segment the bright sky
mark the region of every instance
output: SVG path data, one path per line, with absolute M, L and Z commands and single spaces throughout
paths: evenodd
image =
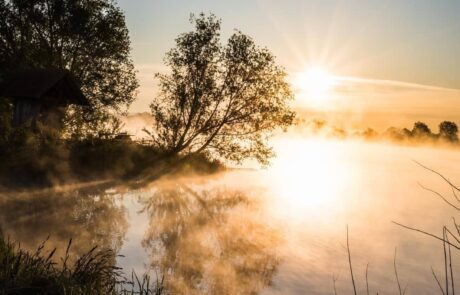
M 212 12 L 222 19 L 224 39 L 236 28 L 253 37 L 259 45 L 266 46 L 277 56 L 277 60 L 290 74 L 302 73 L 313 66 L 325 69 L 331 74 L 343 77 L 360 77 L 346 87 L 340 86 L 345 96 L 354 97 L 353 105 L 359 100 L 374 98 L 411 101 L 417 96 L 419 100 L 430 100 L 429 107 L 436 105 L 436 99 L 447 97 L 450 103 L 460 102 L 460 91 L 439 88 L 460 89 L 460 1 L 456 0 L 252 0 L 225 1 L 221 0 L 118 0 L 119 4 L 126 13 L 127 23 L 131 33 L 133 55 L 141 83 L 140 96 L 131 108 L 132 112 L 147 111 L 149 102 L 154 98 L 156 83 L 153 78 L 154 72 L 165 71 L 161 61 L 164 55 L 173 45 L 176 35 L 193 29 L 188 21 L 190 13 Z M 362 109 L 367 103 L 361 102 L 357 104 Z M 440 88 L 427 87 L 419 85 L 435 86 Z

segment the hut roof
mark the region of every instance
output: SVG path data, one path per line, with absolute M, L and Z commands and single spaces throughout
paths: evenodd
M 13 74 L 0 88 L 0 97 L 37 99 L 42 100 L 53 100 L 54 103 L 61 105 L 73 104 L 80 105 L 89 105 L 88 101 L 68 70 L 30 70 Z

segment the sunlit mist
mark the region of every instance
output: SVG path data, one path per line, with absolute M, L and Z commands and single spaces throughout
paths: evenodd
M 298 99 L 319 106 L 326 100 L 330 98 L 332 93 L 333 88 L 335 81 L 335 77 L 331 74 L 325 69 L 320 67 L 311 67 L 304 71 L 299 73 L 295 74 L 293 83 L 296 93 Z
M 349 163 L 342 157 L 343 153 L 343 145 L 339 142 L 334 143 L 329 141 L 317 139 L 319 140 L 295 140 L 281 141 L 277 142 L 277 149 L 279 157 L 275 160 L 269 172 L 268 178 L 272 180 L 272 188 L 276 196 L 283 196 L 282 201 L 289 216 L 296 219 L 307 214 L 312 215 L 320 215 L 324 216 L 325 211 L 333 210 L 339 208 L 342 201 L 340 198 L 341 192 L 350 180 L 355 177 L 353 169 L 349 169 Z
M 379 294 L 422 295 L 460 295 L 460 58 L 460 0 L 433 1 L 260 0 L 252 1 L 58 0 L 36 1 L 0 0 L 0 211 L 0 294 L 36 294 L 279 295 Z

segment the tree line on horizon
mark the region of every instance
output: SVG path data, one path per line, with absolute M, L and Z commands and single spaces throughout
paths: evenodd
M 438 126 L 438 132 L 436 133 L 431 130 L 426 123 L 418 121 L 414 123 L 412 130 L 405 128 L 400 129 L 395 127 L 391 127 L 386 130 L 383 135 L 388 138 L 401 141 L 404 140 L 411 140 L 411 139 L 419 141 L 440 141 L 453 143 L 457 143 L 459 139 L 458 136 L 458 127 L 456 123 L 451 121 L 445 121 L 441 122 Z
M 426 123 L 419 121 L 415 122 L 412 129 L 406 128 L 390 127 L 380 133 L 372 128 L 368 128 L 358 131 L 350 131 L 340 127 L 329 125 L 325 120 L 314 120 L 306 124 L 315 133 L 320 133 L 324 135 L 340 138 L 356 137 L 365 139 L 366 140 L 373 140 L 384 139 L 399 142 L 426 143 L 448 143 L 455 144 L 459 143 L 458 131 L 458 125 L 452 121 L 442 121 L 438 126 L 438 132 L 433 132 Z

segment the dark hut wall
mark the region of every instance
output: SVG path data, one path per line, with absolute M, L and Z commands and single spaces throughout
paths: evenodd
M 61 128 L 65 114 L 65 110 L 68 105 L 73 105 L 90 106 L 88 101 L 68 71 L 62 70 L 31 70 L 29 71 L 12 74 L 10 78 L 0 86 L 0 98 L 3 100 L 12 100 L 14 103 L 12 124 L 16 127 L 28 122 L 32 122 L 33 126 L 38 121 L 50 127 Z
M 14 114 L 12 122 L 14 127 L 22 125 L 30 120 L 34 125 L 40 113 L 41 106 L 40 102 L 36 99 L 32 98 L 18 98 L 14 100 Z
M 61 128 L 65 114 L 65 107 L 60 103 L 56 103 L 56 99 L 49 97 L 44 97 L 43 99 L 31 98 L 18 98 L 14 100 L 14 113 L 12 121 L 14 128 L 29 122 L 34 126 L 38 121 L 50 127 L 57 128 Z

